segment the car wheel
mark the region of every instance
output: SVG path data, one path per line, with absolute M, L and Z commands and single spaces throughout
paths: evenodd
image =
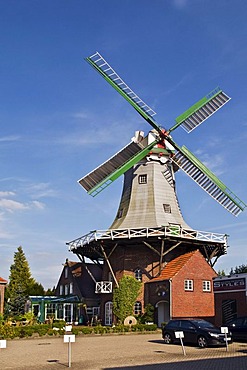
M 165 343 L 167 344 L 171 344 L 172 343 L 172 339 L 170 334 L 169 333 L 165 333 L 163 338 Z
M 199 336 L 197 340 L 197 343 L 200 348 L 204 348 L 207 347 L 207 341 L 205 337 L 203 336 Z

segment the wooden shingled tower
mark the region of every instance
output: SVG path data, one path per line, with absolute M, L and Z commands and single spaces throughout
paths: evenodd
M 145 136 L 143 132 L 137 131 L 129 144 L 97 168 L 78 181 L 90 195 L 95 196 L 120 176 L 124 174 L 124 182 L 122 195 L 116 216 L 111 226 L 107 230 L 91 232 L 68 243 L 70 251 L 76 254 L 83 263 L 86 258 L 102 266 L 102 281 L 95 281 L 96 292 L 101 294 L 102 321 L 109 326 L 112 322 L 112 286 L 118 286 L 119 279 L 125 274 L 132 275 L 143 282 L 143 288 L 140 296 L 141 310 L 150 301 L 145 291 L 145 284 L 159 277 L 162 271 L 169 262 L 186 253 L 199 250 L 208 264 L 212 267 L 220 256 L 226 254 L 227 244 L 226 235 L 194 230 L 184 221 L 178 202 L 175 185 L 175 172 L 181 169 L 214 199 L 236 217 L 247 206 L 225 185 L 196 157 L 184 146 L 180 147 L 171 137 L 171 132 L 181 126 L 189 133 L 208 118 L 231 99 L 218 87 L 195 104 L 176 119 L 175 123 L 168 131 L 161 127 L 154 119 L 155 112 L 137 96 L 98 52 L 85 60 L 115 89 L 120 93 L 151 126 L 151 131 Z

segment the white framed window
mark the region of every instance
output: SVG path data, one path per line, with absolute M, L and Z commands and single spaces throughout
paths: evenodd
M 135 275 L 135 279 L 139 281 L 142 281 L 142 273 L 141 269 L 137 268 L 139 269 L 137 269 L 134 271 Z
M 138 176 L 138 180 L 139 184 L 147 184 L 147 174 L 143 174 Z
M 142 306 L 141 302 L 137 301 L 134 306 L 134 314 L 137 315 L 141 314 L 142 312 Z
M 204 281 L 203 282 L 203 291 L 206 292 L 211 292 L 211 281 L 206 280 Z
M 59 288 L 59 295 L 63 295 L 64 289 L 63 285 L 60 285 Z
M 65 293 L 63 294 L 68 295 L 69 293 L 69 286 L 67 283 L 65 286 Z
M 109 301 L 105 303 L 105 325 L 112 325 L 112 307 L 113 305 L 111 301 Z
M 184 281 L 184 290 L 187 291 L 193 291 L 193 280 L 187 279 L 185 280 Z
M 73 283 L 72 281 L 69 285 L 69 294 L 73 294 Z
M 68 277 L 68 267 L 66 266 L 64 271 L 64 275 L 67 280 Z
M 54 303 L 47 303 L 45 313 L 45 319 L 55 318 L 56 308 L 56 304 Z

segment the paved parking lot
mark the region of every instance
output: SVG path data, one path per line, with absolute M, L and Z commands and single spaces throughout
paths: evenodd
M 184 356 L 180 345 L 166 345 L 161 338 L 161 334 L 133 334 L 96 336 L 86 336 L 76 337 L 76 342 L 71 344 L 72 350 L 72 369 L 89 370 L 141 370 L 172 370 L 176 369 L 189 370 L 247 370 L 247 343 L 234 343 L 229 346 L 229 350 L 227 353 L 225 347 L 200 349 L 192 346 L 185 346 L 186 356 Z M 61 370 L 68 367 L 68 344 L 63 343 L 63 337 L 58 338 L 48 337 L 42 338 L 26 339 L 7 341 L 7 349 L 0 349 L 0 370 L 14 369 L 18 370 L 25 369 L 33 369 L 38 370 L 42 369 Z

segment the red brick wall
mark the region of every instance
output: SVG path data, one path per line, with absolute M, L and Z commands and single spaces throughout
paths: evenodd
M 172 280 L 172 318 L 187 317 L 210 317 L 214 316 L 214 299 L 212 278 L 218 275 L 209 265 L 198 250 L 187 263 Z M 186 278 L 194 281 L 194 287 L 193 291 L 184 291 L 184 281 Z M 204 280 L 211 280 L 211 292 L 203 292 L 202 285 Z
M 0 284 L 0 314 L 2 314 L 4 309 L 4 298 L 5 284 Z

